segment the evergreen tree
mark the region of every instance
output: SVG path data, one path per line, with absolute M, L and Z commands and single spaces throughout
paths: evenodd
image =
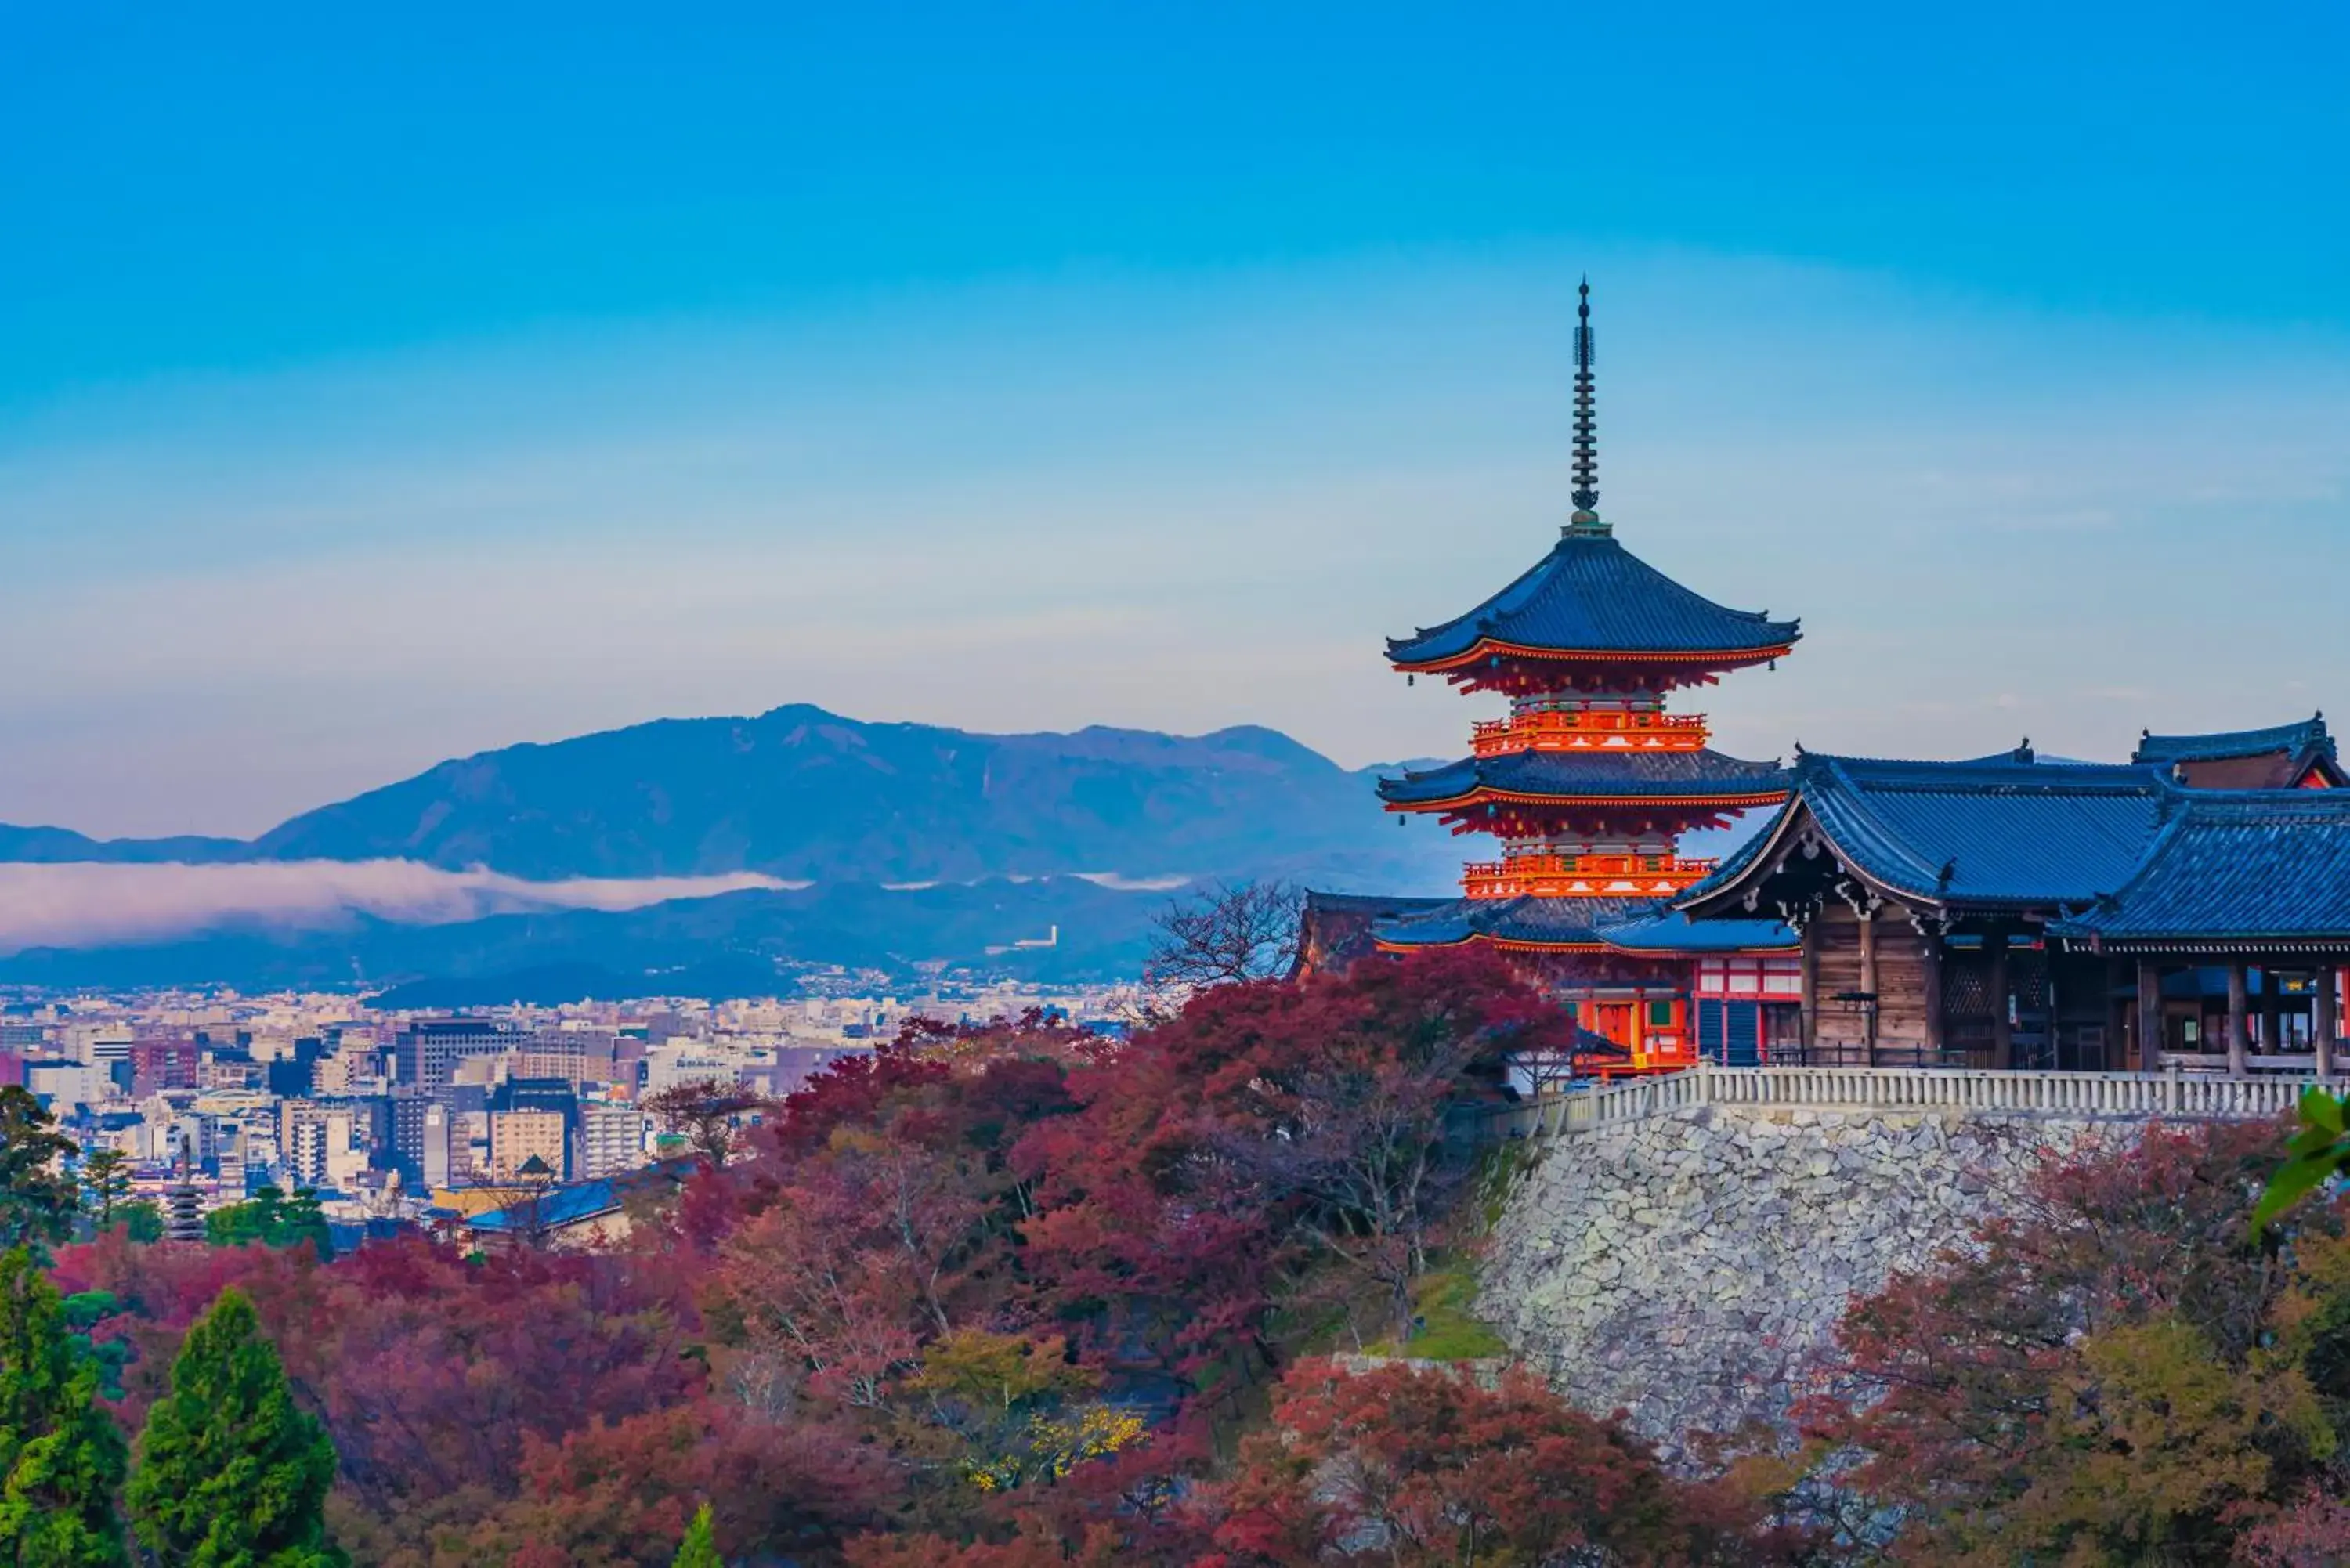
M 234 1246 L 255 1242 L 272 1247 L 293 1247 L 307 1241 L 324 1262 L 333 1256 L 330 1232 L 315 1188 L 297 1188 L 290 1199 L 276 1186 L 262 1186 L 245 1201 L 217 1208 L 204 1216 L 205 1238 L 213 1245 Z
M 75 1141 L 55 1130 L 55 1117 L 22 1085 L 0 1085 L 0 1245 L 10 1246 L 39 1240 L 62 1241 L 69 1232 L 81 1199 L 78 1183 L 62 1170 L 62 1160 L 79 1152 Z
M 109 1229 L 115 1222 L 133 1187 L 130 1156 L 119 1149 L 109 1147 L 90 1151 L 82 1161 L 80 1179 L 86 1205 L 99 1231 Z
M 718 1553 L 714 1542 L 712 1507 L 706 1502 L 701 1506 L 691 1523 L 671 1568 L 723 1568 L 723 1560 Z
M 19 1246 L 0 1256 L 0 1562 L 37 1568 L 114 1568 L 128 1562 L 115 1502 L 126 1470 L 125 1445 L 110 1417 L 96 1404 L 102 1369 L 76 1345 L 59 1294 L 35 1265 L 27 1249 Z
M 296 1407 L 276 1349 L 260 1333 L 255 1309 L 242 1292 L 230 1287 L 191 1328 L 172 1368 L 170 1393 L 153 1406 L 140 1438 L 129 1500 L 138 1537 L 167 1568 L 339 1568 L 346 1559 L 326 1539 L 322 1508 L 336 1469 L 335 1449 L 320 1422 Z

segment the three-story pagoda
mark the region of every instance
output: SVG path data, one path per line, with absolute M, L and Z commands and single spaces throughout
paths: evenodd
M 1780 974 L 1798 940 L 1776 921 L 1689 923 L 1661 902 L 1706 877 L 1714 863 L 1680 855 L 1681 836 L 1784 801 L 1788 784 L 1779 763 L 1742 760 L 1712 749 L 1704 715 L 1667 711 L 1671 694 L 1787 654 L 1800 637 L 1799 623 L 1724 607 L 1684 587 L 1629 553 L 1598 515 L 1592 337 L 1587 282 L 1582 286 L 1575 340 L 1575 510 L 1547 556 L 1468 614 L 1388 644 L 1392 666 L 1410 675 L 1440 675 L 1462 691 L 1506 693 L 1509 716 L 1473 725 L 1470 755 L 1440 768 L 1381 781 L 1378 791 L 1389 812 L 1433 815 L 1458 834 L 1492 834 L 1501 854 L 1467 866 L 1461 899 L 1380 922 L 1374 940 L 1388 950 L 1482 941 L 1511 952 L 1579 1008 L 1584 1025 L 1624 1048 L 1623 1071 L 1667 1071 L 1696 1061 L 1703 1030 L 1692 1009 L 1700 994 L 1754 1002 L 1800 981 Z M 1741 1033 L 1759 1051 L 1767 1023 L 1750 1008 L 1713 1033 Z

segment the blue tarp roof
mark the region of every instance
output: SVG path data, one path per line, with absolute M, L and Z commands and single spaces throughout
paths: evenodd
M 472 1230 L 495 1231 L 531 1227 L 550 1228 L 576 1222 L 619 1208 L 621 1198 L 612 1179 L 600 1179 L 550 1189 L 544 1196 L 473 1216 L 467 1223 Z
M 1752 762 L 1707 749 L 1691 752 L 1613 753 L 1521 752 L 1461 759 L 1433 770 L 1378 781 L 1380 799 L 1394 805 L 1431 804 L 1463 797 L 1481 788 L 1517 794 L 1553 797 L 1565 801 L 1597 796 L 1660 796 L 1754 795 L 1783 791 L 1788 775 L 1776 761 Z
M 1799 622 L 1726 608 L 1680 586 L 1631 554 L 1606 532 L 1571 531 L 1534 566 L 1469 613 L 1409 638 L 1389 639 L 1388 658 L 1401 666 L 1440 662 L 1467 652 L 1483 639 L 1559 651 L 1749 652 L 1785 646 L 1800 637 Z

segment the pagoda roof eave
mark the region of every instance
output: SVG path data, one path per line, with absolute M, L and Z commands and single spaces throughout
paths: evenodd
M 1482 638 L 1469 649 L 1451 656 L 1420 659 L 1406 658 L 1399 651 L 1411 645 L 1408 639 L 1390 639 L 1388 656 L 1393 670 L 1404 673 L 1451 673 L 1495 658 L 1561 664 L 1632 666 L 1667 665 L 1703 670 L 1728 670 L 1767 662 L 1793 652 L 1793 639 L 1743 648 L 1696 650 L 1649 649 L 1551 649 Z
M 1512 792 L 1481 787 L 1455 796 L 1424 801 L 1386 802 L 1383 810 L 1399 815 L 1451 812 L 1486 804 L 1524 805 L 1563 809 L 1673 807 L 1685 809 L 1742 812 L 1780 805 L 1788 798 L 1784 789 L 1753 794 L 1544 794 Z
M 1439 949 L 1463 948 L 1483 945 L 1499 950 L 1595 955 L 1617 951 L 1608 944 L 1597 941 L 1572 941 L 1546 942 L 1534 940 L 1498 938 L 1483 932 L 1471 932 L 1453 939 L 1439 941 L 1399 941 L 1375 934 L 1373 943 L 1379 951 L 1399 954 Z
M 1543 558 L 1468 613 L 1388 643 L 1388 658 L 1401 670 L 1441 669 L 1501 651 L 1536 659 L 1702 662 L 1784 651 L 1801 636 L 1798 620 L 1774 621 L 1764 613 L 1734 610 L 1701 597 L 1630 553 L 1604 528 L 1568 529 Z
M 1752 762 L 1705 748 L 1683 752 L 1581 753 L 1529 750 L 1464 758 L 1434 769 L 1379 780 L 1377 793 L 1390 810 L 1446 811 L 1491 803 L 1544 807 L 1654 806 L 1741 811 L 1775 805 L 1788 794 L 1788 774 L 1776 762 Z

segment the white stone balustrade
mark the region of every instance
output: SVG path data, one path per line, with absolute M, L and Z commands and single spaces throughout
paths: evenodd
M 2071 1118 L 2265 1119 L 2289 1112 L 2312 1079 L 2286 1076 L 2232 1077 L 2210 1075 L 2096 1073 L 1812 1066 L 1700 1067 L 1551 1097 L 1490 1115 L 1485 1132 L 1502 1137 L 1555 1137 L 1641 1121 L 1698 1105 L 1932 1113 L 2008 1116 L 2039 1115 Z

